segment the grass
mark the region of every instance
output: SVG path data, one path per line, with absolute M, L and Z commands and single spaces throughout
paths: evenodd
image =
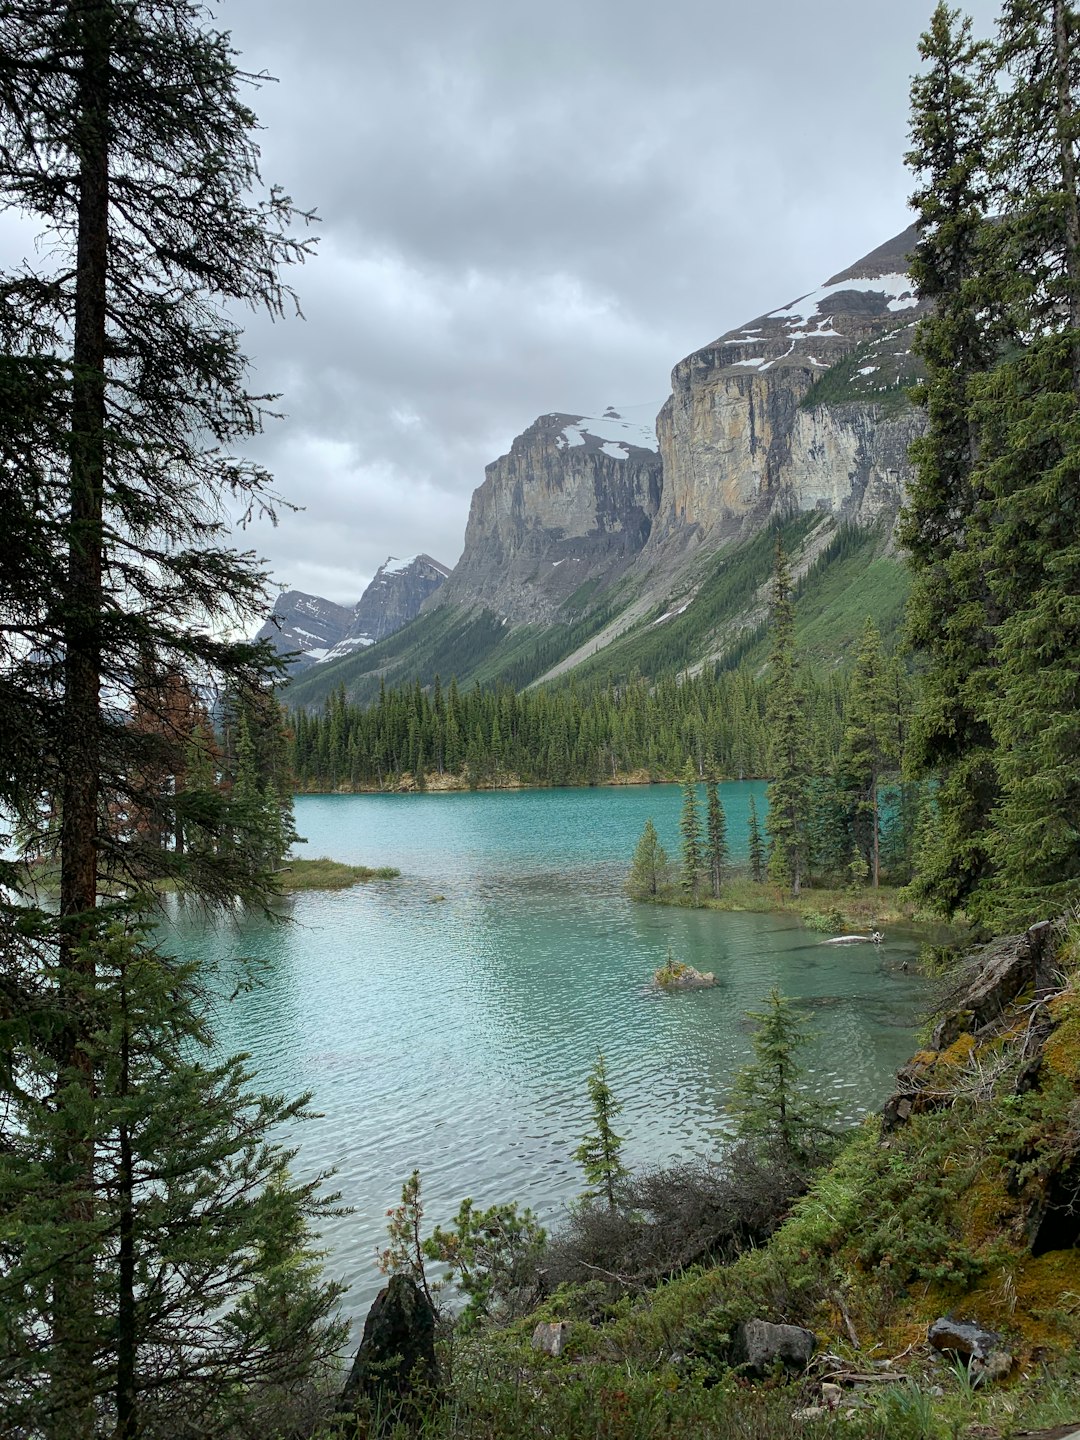
M 372 867 L 345 864 L 325 857 L 311 859 L 295 858 L 288 860 L 277 875 L 281 893 L 286 894 L 312 890 L 334 890 L 346 888 L 375 879 L 387 879 L 399 877 L 400 871 L 393 867 Z M 32 877 L 38 890 L 45 895 L 56 893 L 59 888 L 59 866 L 37 866 L 32 869 Z M 177 893 L 181 888 L 175 880 L 161 879 L 151 887 L 158 895 Z
M 804 886 L 798 897 L 793 897 L 787 889 L 770 882 L 757 883 L 743 875 L 724 880 L 719 898 L 704 897 L 698 907 L 726 912 L 767 914 L 788 913 L 800 916 L 809 928 L 824 933 L 866 929 L 871 923 L 917 922 L 928 918 L 904 898 L 900 887 L 882 885 L 876 890 L 869 887 L 859 889 Z M 684 905 L 688 903 L 682 891 L 671 885 L 647 903 Z
M 290 859 L 279 875 L 283 894 L 311 890 L 332 890 L 348 888 L 356 884 L 378 879 L 397 878 L 401 872 L 393 867 L 372 867 L 345 864 L 325 857 L 311 859 L 301 858 Z

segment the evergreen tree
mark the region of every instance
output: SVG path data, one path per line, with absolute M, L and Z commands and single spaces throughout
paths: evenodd
M 754 882 L 760 884 L 764 882 L 766 865 L 766 854 L 758 818 L 755 799 L 751 794 L 749 802 L 748 831 L 748 854 L 751 876 Z
M 851 799 L 854 838 L 865 859 L 873 888 L 880 884 L 880 858 L 881 826 L 879 788 L 881 775 L 888 762 L 896 759 L 896 742 L 893 732 L 894 716 L 889 704 L 885 664 L 878 630 L 872 619 L 867 619 L 850 683 L 843 750 L 840 764 L 844 787 Z
M 574 1153 L 574 1158 L 582 1165 L 588 1185 L 581 1198 L 586 1201 L 597 1199 L 605 1200 L 610 1211 L 616 1210 L 619 1183 L 629 1174 L 619 1157 L 624 1140 L 613 1131 L 613 1122 L 623 1107 L 615 1099 L 608 1084 L 603 1054 L 598 1052 L 597 1061 L 587 1080 L 594 1130 L 584 1136 L 581 1143 Z
M 769 874 L 774 880 L 789 887 L 793 897 L 799 895 L 804 874 L 806 856 L 810 766 L 804 698 L 800 690 L 794 634 L 794 612 L 791 577 L 779 534 L 776 545 L 771 621 L 772 634 L 767 715 L 772 779 L 768 788 L 768 811 L 765 824 L 770 841 Z
M 996 58 L 1007 79 L 998 106 L 995 203 L 1003 213 L 1004 283 L 1014 329 L 1020 340 L 976 389 L 973 408 L 983 441 L 981 462 L 993 524 L 989 548 L 990 583 L 1001 617 L 997 633 L 1000 673 L 988 705 L 1001 787 L 991 851 L 1000 871 L 971 908 L 998 921 L 1022 922 L 1055 913 L 1080 891 L 1080 835 L 1075 824 L 1080 795 L 1080 542 L 1072 512 L 1080 484 L 1080 198 L 1076 173 L 1080 151 L 1080 15 L 1065 1 L 1008 0 L 1000 20 Z
M 728 863 L 727 822 L 719 791 L 718 781 L 715 772 L 710 769 L 706 776 L 706 839 L 705 854 L 712 895 L 715 899 L 720 895 L 725 869 Z
M 202 1023 L 199 980 L 158 953 L 119 897 L 166 879 L 209 902 L 235 896 L 264 904 L 272 881 L 249 857 L 266 817 L 220 791 L 191 793 L 191 727 L 162 702 L 158 727 L 139 720 L 162 700 L 233 684 L 264 691 L 278 669 L 268 648 L 226 639 L 265 606 L 265 580 L 252 555 L 230 549 L 222 518 L 227 502 L 273 510 L 267 474 L 229 451 L 259 429 L 264 401 L 248 392 L 239 332 L 220 307 L 242 301 L 279 312 L 288 298 L 277 269 L 306 250 L 291 234 L 292 204 L 278 192 L 249 198 L 260 177 L 229 38 L 205 28 L 202 10 L 181 0 L 84 0 L 57 7 L 16 0 L 0 9 L 0 195 L 43 225 L 44 241 L 16 276 L 0 278 L 0 472 L 4 560 L 33 568 L 34 578 L 4 579 L 0 687 L 11 744 L 3 797 L 31 852 L 59 861 L 58 914 L 41 907 L 13 867 L 0 909 L 4 1042 L 0 1151 L 4 1366 L 0 1368 L 0 1410 L 24 1430 L 56 1440 L 85 1440 L 105 1430 L 129 1440 L 178 1405 L 204 1435 L 224 1433 L 263 1379 L 291 1385 L 334 1350 L 339 1333 L 326 1319 L 334 1293 L 315 1278 L 306 1221 L 319 1210 L 310 1188 L 292 1186 L 267 1130 L 300 1110 L 251 1096 L 241 1067 L 219 1067 Z M 205 844 L 177 845 L 193 825 Z
M 742 1139 L 776 1141 L 790 1154 L 802 1160 L 810 1159 L 833 1130 L 832 1108 L 813 1099 L 800 1084 L 803 1072 L 797 1057 L 809 1037 L 793 1004 L 774 987 L 767 997 L 765 1010 L 747 1014 L 756 1023 L 752 1039 L 754 1059 L 736 1074 L 728 1109 L 735 1121 L 736 1133 Z
M 1003 336 L 1000 301 L 990 280 L 1000 246 L 1000 228 L 988 225 L 992 82 L 986 45 L 972 41 L 970 22 L 940 3 L 919 48 L 928 68 L 912 84 L 911 150 L 906 159 L 920 181 L 910 203 L 917 210 L 919 237 L 910 266 L 921 296 L 933 302 L 932 311 L 918 323 L 914 348 L 926 367 L 927 379 L 914 396 L 927 407 L 927 429 L 911 448 L 914 474 L 899 531 L 914 573 L 906 620 L 909 644 L 927 657 L 908 764 L 914 777 L 935 776 L 939 821 L 929 845 L 921 850 L 915 889 L 922 899 L 948 914 L 963 906 L 992 870 L 988 835 L 999 788 L 986 702 L 995 666 L 993 627 L 998 619 L 986 579 L 987 524 L 977 466 L 981 441 L 972 408 L 972 381 L 993 363 Z
M 692 760 L 687 759 L 682 780 L 683 801 L 680 822 L 682 849 L 682 863 L 680 875 L 680 885 L 687 898 L 695 905 L 699 903 L 704 857 L 697 797 L 697 777 Z
M 668 857 L 658 837 L 651 817 L 646 822 L 634 854 L 626 884 L 627 893 L 634 899 L 656 898 L 669 884 L 670 866 Z

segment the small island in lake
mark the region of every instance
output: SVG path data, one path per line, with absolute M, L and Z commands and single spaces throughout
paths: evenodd
M 307 890 L 328 890 L 343 889 L 375 879 L 390 879 L 400 876 L 400 870 L 390 866 L 373 867 L 346 864 L 324 857 L 309 859 L 290 859 L 279 873 L 282 893 L 291 893 Z
M 713 972 L 701 972 L 684 962 L 675 961 L 669 951 L 665 963 L 654 972 L 654 982 L 662 990 L 683 990 L 709 988 L 716 984 Z

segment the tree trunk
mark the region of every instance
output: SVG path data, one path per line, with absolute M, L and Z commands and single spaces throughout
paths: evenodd
M 116 1353 L 116 1440 L 136 1440 L 138 1430 L 135 1379 L 137 1348 L 135 1290 L 134 1219 L 134 1167 L 129 1126 L 122 1122 L 119 1127 L 119 1146 L 120 1156 L 119 1179 L 120 1196 Z M 130 1090 L 130 1032 L 126 984 L 121 983 L 121 1003 L 123 1014 L 119 1095 L 126 1098 Z
M 880 862 L 879 803 L 877 782 L 875 777 L 872 783 L 873 856 L 872 865 L 872 885 L 875 890 L 879 888 Z
M 1078 201 L 1076 168 L 1071 133 L 1073 114 L 1069 69 L 1069 38 L 1067 33 L 1065 0 L 1053 0 L 1053 13 L 1057 102 L 1057 124 L 1062 182 L 1065 199 L 1066 241 L 1066 272 L 1068 280 L 1069 323 L 1073 333 L 1071 354 L 1074 395 L 1080 400 L 1080 205 Z
M 79 49 L 76 134 L 80 160 L 69 492 L 68 582 L 63 626 L 64 696 L 61 743 L 64 762 L 62 797 L 60 902 L 62 987 L 68 991 L 70 1017 L 84 1013 L 85 993 L 94 979 L 93 943 L 97 894 L 97 831 L 99 800 L 101 639 L 105 417 L 106 284 L 109 220 L 109 120 L 110 8 L 107 0 L 72 0 L 70 11 Z M 90 1232 L 94 1215 L 94 1155 L 92 1135 L 70 1131 L 58 1144 L 59 1169 L 73 1178 L 66 1207 L 76 1245 L 58 1270 L 54 1294 L 54 1377 L 57 1384 L 55 1433 L 71 1440 L 92 1436 L 94 1425 L 94 1279 Z M 82 1020 L 70 1019 L 59 1064 L 63 1084 L 77 1083 L 92 1093 L 95 1080 Z

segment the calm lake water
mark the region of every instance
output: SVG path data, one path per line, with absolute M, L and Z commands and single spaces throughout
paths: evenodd
M 447 1221 L 465 1194 L 484 1204 L 514 1199 L 532 1206 L 545 1222 L 556 1221 L 583 1184 L 571 1155 L 590 1121 L 585 1079 L 599 1048 L 605 1056 L 630 1164 L 711 1152 L 725 1135 L 724 1102 L 733 1074 L 751 1055 L 746 1018 L 774 985 L 800 1002 L 816 1034 L 807 1062 L 812 1084 L 854 1116 L 881 1102 L 896 1068 L 910 1055 L 926 984 L 902 966 L 918 949 L 915 937 L 890 931 L 884 946 L 828 947 L 791 917 L 726 914 L 633 904 L 620 893 L 628 862 L 647 817 L 672 855 L 678 854 L 679 788 L 662 787 L 436 795 L 299 797 L 295 814 L 305 853 L 354 863 L 396 865 L 402 876 L 341 891 L 298 895 L 286 904 L 291 924 L 206 922 L 180 914 L 174 919 L 177 948 L 223 962 L 223 995 L 231 991 L 230 966 L 241 955 L 262 961 L 263 985 L 219 1006 L 216 1034 L 223 1049 L 249 1051 L 263 1089 L 311 1092 L 320 1115 L 287 1138 L 302 1147 L 294 1167 L 303 1174 L 335 1166 L 337 1186 L 354 1213 L 326 1227 L 330 1271 L 351 1285 L 346 1308 L 360 1319 L 381 1282 L 372 1259 L 404 1177 L 420 1167 L 428 1221 Z M 719 984 L 711 991 L 657 997 L 647 985 L 670 945 L 675 957 L 716 973 Z M 722 786 L 734 856 L 745 855 L 748 796 L 765 812 L 763 784 Z

